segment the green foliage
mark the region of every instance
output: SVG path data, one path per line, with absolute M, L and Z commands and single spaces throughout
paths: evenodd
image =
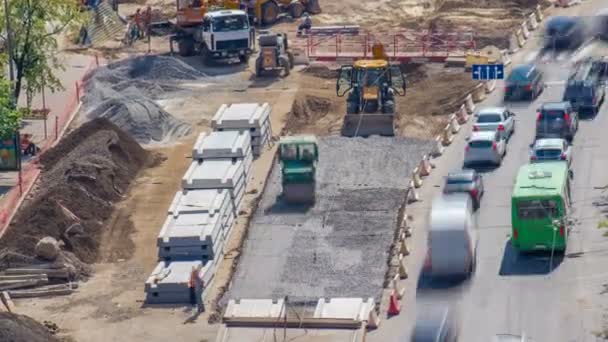
M 40 92 L 44 86 L 54 92 L 62 88 L 60 81 L 53 73 L 53 69 L 62 69 L 61 64 L 57 57 L 58 53 L 57 36 L 67 29 L 75 25 L 79 26 L 82 21 L 83 16 L 80 11 L 80 2 L 72 0 L 10 0 L 8 9 L 13 51 L 13 62 L 15 73 L 15 82 L 12 87 L 14 98 L 18 99 L 22 89 L 26 89 L 34 93 Z M 0 12 L 0 25 L 4 30 L 5 24 L 5 10 L 3 6 Z
M 21 118 L 21 112 L 15 109 L 11 100 L 12 92 L 10 84 L 7 80 L 0 79 L 0 139 L 10 138 L 20 126 Z

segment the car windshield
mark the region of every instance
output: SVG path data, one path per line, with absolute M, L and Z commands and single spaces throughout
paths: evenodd
M 537 220 L 549 218 L 556 218 L 558 214 L 557 203 L 555 200 L 526 200 L 517 202 L 517 209 L 518 217 L 525 220 Z
M 587 97 L 592 98 L 593 96 L 593 88 L 588 86 L 577 85 L 575 86 L 568 86 L 565 93 L 565 97 L 568 99 L 574 98 Z
M 482 140 L 478 140 L 480 141 L 473 141 L 469 142 L 469 146 L 472 148 L 488 148 L 492 147 L 492 141 Z
M 559 158 L 562 152 L 561 149 L 538 149 L 540 150 L 536 150 L 536 156 L 540 158 Z
M 541 118 L 541 120 L 554 120 L 563 119 L 564 117 L 564 112 L 561 110 L 544 110 L 546 111 L 542 111 Z
M 241 30 L 245 30 L 249 28 L 248 17 L 241 15 L 233 15 L 227 16 L 216 17 L 212 19 L 212 26 L 214 32 L 224 32 Z
M 525 67 L 527 68 L 522 68 L 514 69 L 510 75 L 507 80 L 507 82 L 512 83 L 524 83 L 529 82 L 529 74 L 531 74 L 531 68 Z
M 477 119 L 477 123 L 495 123 L 503 121 L 500 114 L 480 114 Z

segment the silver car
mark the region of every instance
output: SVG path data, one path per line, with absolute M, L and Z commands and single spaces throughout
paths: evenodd
M 473 131 L 498 131 L 503 139 L 509 139 L 513 134 L 515 130 L 515 123 L 514 116 L 516 115 L 505 107 L 491 107 L 482 109 L 475 114 L 476 120 L 473 126 Z
M 495 337 L 494 342 L 534 342 L 524 334 L 524 335 L 503 334 L 497 334 Z
M 464 165 L 466 167 L 476 164 L 486 164 L 488 163 L 500 166 L 506 153 L 506 142 L 497 131 L 479 131 L 477 132 L 473 132 L 469 138 L 465 148 Z
M 546 161 L 557 161 L 561 160 L 566 161 L 568 165 L 571 165 L 572 153 L 572 148 L 565 139 L 555 138 L 548 138 L 546 139 L 540 139 L 536 140 L 532 147 L 530 154 L 530 162 L 534 163 Z

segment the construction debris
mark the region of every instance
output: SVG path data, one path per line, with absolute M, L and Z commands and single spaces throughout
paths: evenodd
M 55 238 L 48 236 L 41 238 L 37 244 L 36 243 L 35 250 L 36 256 L 50 261 L 54 261 L 58 256 L 60 251 L 60 247 L 58 242 Z

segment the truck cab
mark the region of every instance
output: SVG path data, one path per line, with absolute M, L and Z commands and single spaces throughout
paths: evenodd
M 213 59 L 239 58 L 240 62 L 247 62 L 252 52 L 254 43 L 254 29 L 250 26 L 247 13 L 241 10 L 220 10 L 206 13 L 203 19 L 203 23 L 198 33 L 197 41 L 201 44 L 201 54 L 206 61 Z

